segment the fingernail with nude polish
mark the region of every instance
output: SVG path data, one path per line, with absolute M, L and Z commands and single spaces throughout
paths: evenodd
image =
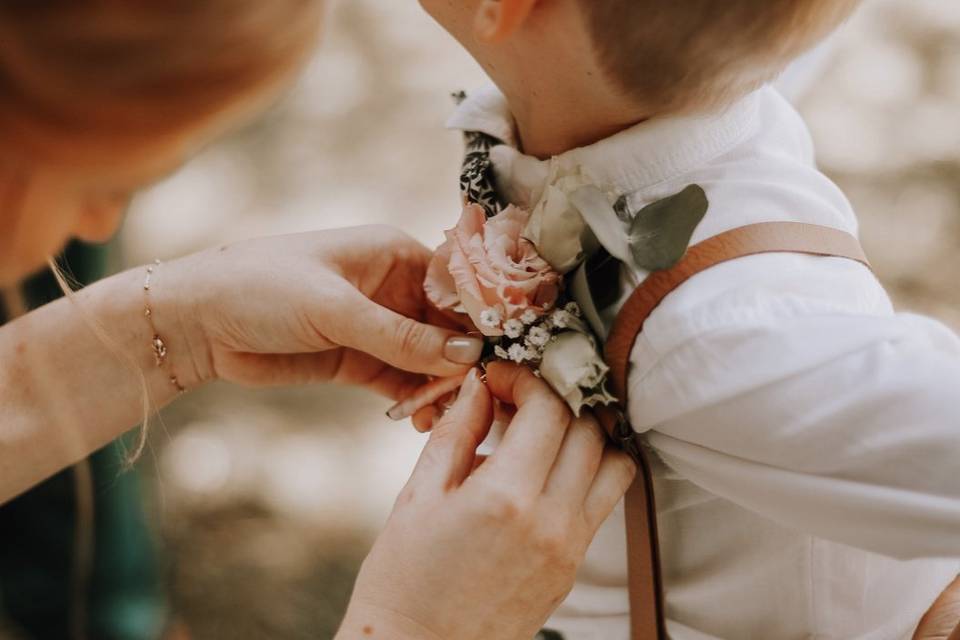
M 473 364 L 478 361 L 482 353 L 483 347 L 483 343 L 480 339 L 469 337 L 454 337 L 447 340 L 444 350 L 444 355 L 449 361 L 460 364 Z
M 474 393 L 479 382 L 478 372 L 476 368 L 469 370 L 458 395 L 458 399 L 461 397 L 468 397 Z
M 438 378 L 423 385 L 407 397 L 389 409 L 386 414 L 389 418 L 396 421 L 411 417 L 420 410 L 434 404 L 443 397 L 450 394 L 460 388 L 466 375 L 459 375 L 445 378 Z

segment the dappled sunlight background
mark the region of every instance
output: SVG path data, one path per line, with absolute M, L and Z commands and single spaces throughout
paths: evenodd
M 182 399 L 164 413 L 151 435 L 153 458 L 143 464 L 151 505 L 166 554 L 172 605 L 197 638 L 320 638 L 332 636 L 358 565 L 413 465 L 423 441 L 408 425 L 391 423 L 384 418 L 387 402 L 358 391 L 323 387 L 258 392 L 217 385 Z M 333 3 L 323 45 L 297 86 L 261 121 L 207 150 L 185 168 L 137 199 L 120 244 L 125 265 L 181 255 L 207 246 L 253 236 L 370 223 L 395 224 L 431 246 L 458 215 L 457 175 L 461 149 L 459 137 L 441 126 L 452 105 L 450 92 L 482 83 L 481 71 L 412 1 L 342 0 Z M 881 278 L 892 288 L 900 306 L 933 314 L 960 330 L 960 85 L 960 4 L 937 0 L 875 0 L 817 57 L 823 72 L 798 102 L 813 131 L 821 164 L 844 188 L 861 214 L 863 240 Z

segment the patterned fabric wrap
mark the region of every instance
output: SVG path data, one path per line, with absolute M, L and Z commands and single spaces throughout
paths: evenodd
M 489 153 L 492 147 L 502 144 L 501 140 L 482 132 L 464 131 L 465 155 L 461 169 L 460 190 L 465 202 L 472 202 L 480 205 L 489 219 L 494 216 L 507 206 L 497 192 L 492 164 Z M 466 92 L 459 92 L 452 95 L 458 104 L 466 98 Z

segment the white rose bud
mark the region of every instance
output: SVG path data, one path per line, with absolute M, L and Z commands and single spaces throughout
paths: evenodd
M 596 240 L 577 208 L 569 200 L 569 194 L 591 182 L 578 171 L 571 174 L 564 174 L 558 164 L 554 162 L 541 198 L 534 208 L 523 235 L 535 245 L 540 256 L 545 260 L 558 272 L 567 273 L 577 267 L 596 247 Z
M 545 347 L 539 369 L 542 376 L 558 394 L 564 398 L 575 414 L 579 416 L 583 405 L 593 406 L 601 402 L 605 404 L 614 400 L 602 387 L 608 368 L 597 351 L 595 343 L 591 337 L 583 333 L 569 331 L 559 335 Z

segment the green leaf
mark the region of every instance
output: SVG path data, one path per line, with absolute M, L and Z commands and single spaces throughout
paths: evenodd
M 704 190 L 699 185 L 690 185 L 679 193 L 649 205 L 636 214 L 631 223 L 629 245 L 635 262 L 639 267 L 651 271 L 666 269 L 675 265 L 685 254 L 694 231 L 706 214 L 709 204 Z

